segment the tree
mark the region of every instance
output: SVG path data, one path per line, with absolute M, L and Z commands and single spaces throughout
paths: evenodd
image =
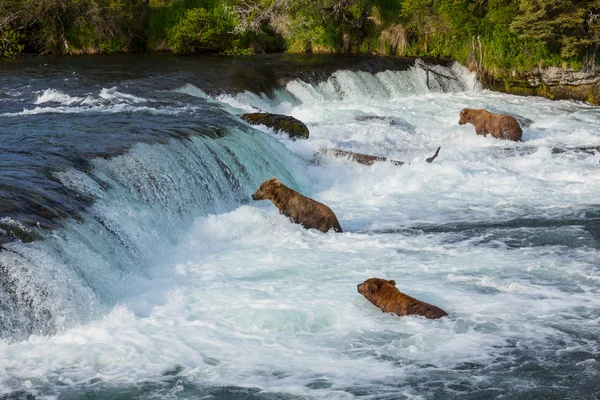
M 232 46 L 233 36 L 231 33 L 235 25 L 232 19 L 228 17 L 225 10 L 221 8 L 216 8 L 212 10 L 207 10 L 203 8 L 189 9 L 185 15 L 171 30 L 169 36 L 169 41 L 175 53 L 216 52 L 228 50 Z
M 521 13 L 511 25 L 511 30 L 519 34 L 521 38 L 535 39 L 548 46 L 557 52 L 565 59 L 573 59 L 594 52 L 597 47 L 599 30 L 597 16 L 600 12 L 600 0 L 582 0 L 578 1 L 566 0 L 520 0 L 519 6 Z

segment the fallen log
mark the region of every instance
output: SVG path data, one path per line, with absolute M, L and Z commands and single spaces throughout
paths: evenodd
M 337 157 L 349 158 L 350 159 L 361 164 L 370 166 L 376 162 L 389 162 L 395 165 L 401 166 L 407 163 L 401 161 L 388 159 L 389 158 L 370 155 L 359 153 L 338 149 L 324 148 L 326 149 L 321 149 L 322 154 L 328 154 Z M 434 155 L 430 157 L 425 160 L 427 163 L 431 163 L 438 157 L 441 147 L 438 147 Z

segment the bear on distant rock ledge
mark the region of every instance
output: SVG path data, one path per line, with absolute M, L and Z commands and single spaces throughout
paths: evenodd
M 257 191 L 252 196 L 252 200 L 271 200 L 278 209 L 280 213 L 286 216 L 296 223 L 300 224 L 307 229 L 317 229 L 323 232 L 327 232 L 333 228 L 335 232 L 342 232 L 342 229 L 335 214 L 330 208 L 323 204 L 304 196 L 290 188 L 286 187 L 277 178 L 273 178 L 262 183 Z
M 460 116 L 459 124 L 463 125 L 470 122 L 475 127 L 477 135 L 485 135 L 490 134 L 496 138 L 517 141 L 521 141 L 522 137 L 522 130 L 519 124 L 515 118 L 509 115 L 503 114 L 494 114 L 482 109 L 474 109 L 466 108 L 461 111 Z
M 401 292 L 395 287 L 396 283 L 394 280 L 387 280 L 376 278 L 372 278 L 356 286 L 359 293 L 384 312 L 388 313 L 392 313 L 398 316 L 415 315 L 423 316 L 434 320 L 448 315 L 445 311 L 435 306 L 416 299 Z

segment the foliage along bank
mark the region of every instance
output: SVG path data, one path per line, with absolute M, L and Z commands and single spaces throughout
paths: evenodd
M 498 89 L 553 96 L 542 79 L 547 67 L 558 67 L 563 71 L 589 71 L 591 82 L 597 77 L 598 49 L 600 41 L 600 0 L 319 0 L 98 0 L 0 0 L 0 56 L 13 57 L 24 51 L 55 55 L 166 50 L 181 54 L 198 53 L 249 54 L 259 52 L 354 52 L 406 56 L 428 56 L 453 58 L 476 70 L 487 84 Z M 600 94 L 592 85 L 585 97 L 592 102 L 600 102 Z M 567 78 L 562 86 L 576 86 Z

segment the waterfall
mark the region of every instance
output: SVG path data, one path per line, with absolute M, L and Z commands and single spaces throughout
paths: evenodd
M 194 135 L 181 139 L 170 139 L 164 144 L 137 144 L 128 152 L 111 159 L 97 158 L 91 161 L 92 168 L 87 172 L 72 168 L 55 173 L 55 178 L 72 192 L 72 196 L 85 199 L 89 204 L 81 215 L 63 220 L 59 229 L 43 232 L 40 239 L 30 243 L 12 242 L 0 252 L 0 336 L 6 338 L 21 338 L 33 333 L 47 334 L 97 316 L 109 306 L 145 287 L 168 247 L 176 244 L 179 237 L 197 216 L 226 212 L 249 200 L 251 194 L 263 180 L 277 176 L 296 188 L 298 184 L 291 167 L 300 161 L 274 139 L 257 131 L 232 123 L 232 127 L 215 128 L 217 134 L 213 137 Z

